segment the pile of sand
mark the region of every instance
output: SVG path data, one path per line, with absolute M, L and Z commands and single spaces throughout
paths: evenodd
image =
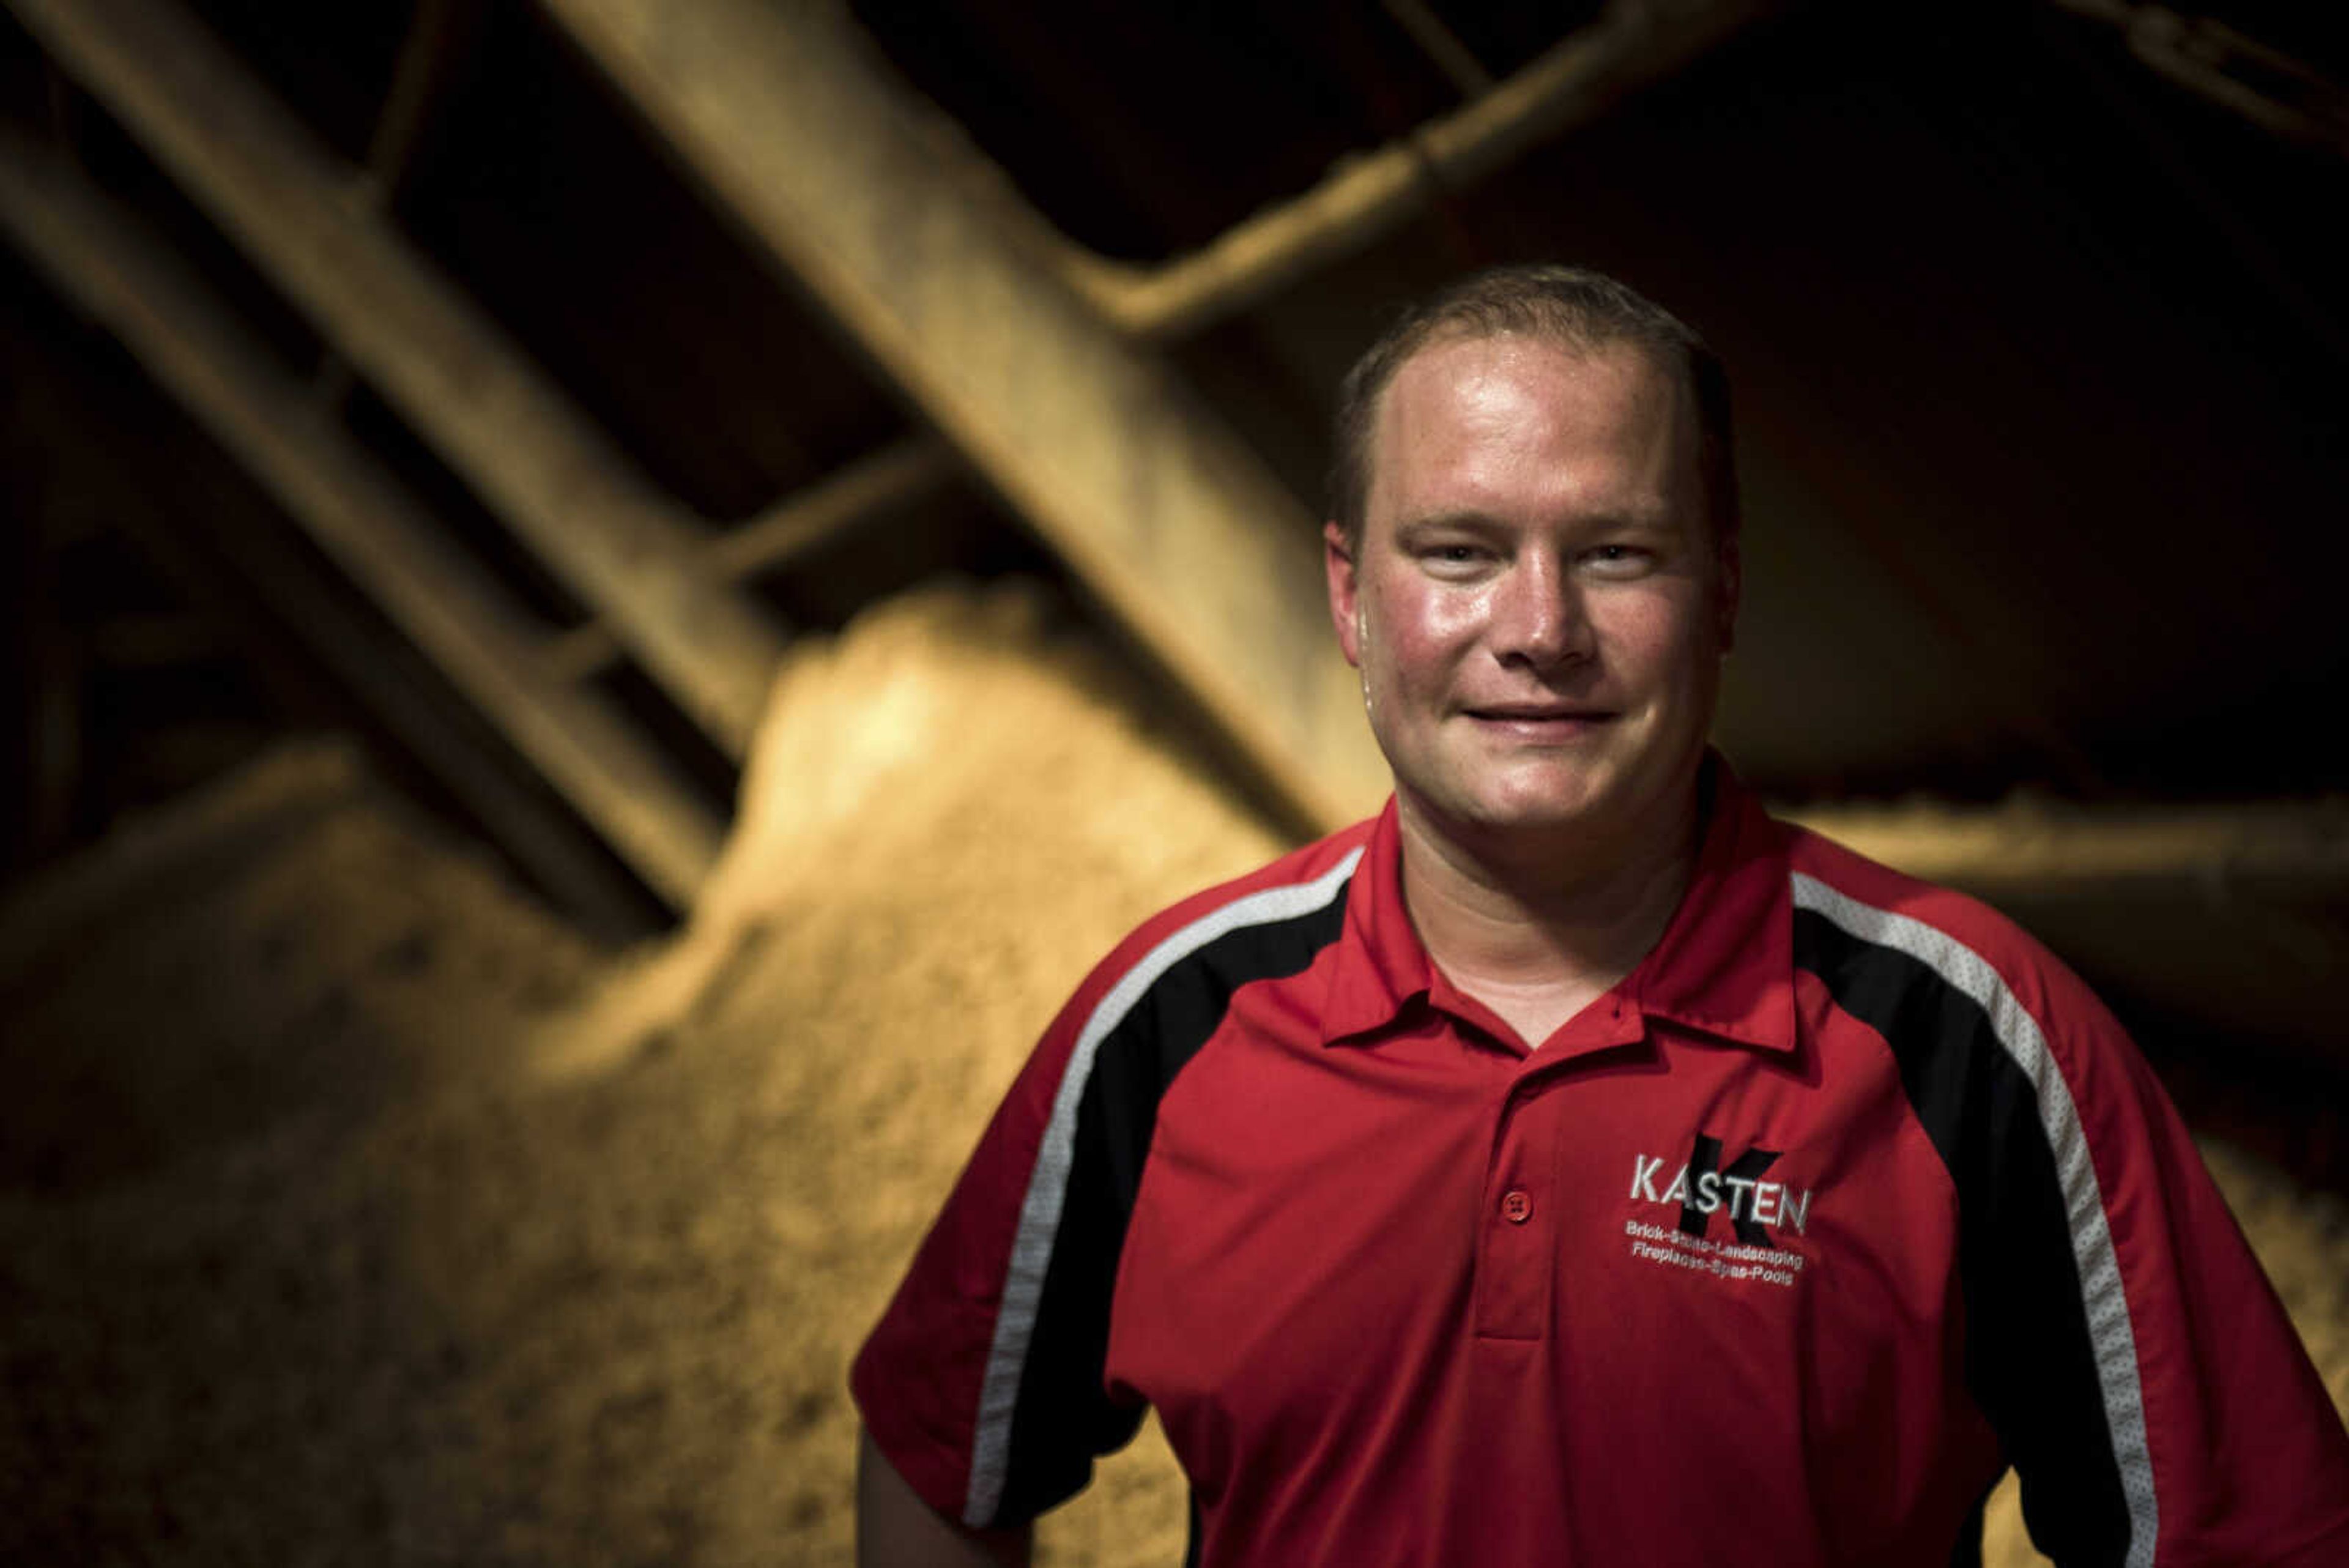
M 780 681 L 746 786 L 742 822 L 702 909 L 676 942 L 616 962 L 588 949 L 327 743 L 298 748 L 117 840 L 0 907 L 0 1010 L 11 1078 L 0 1109 L 0 1561 L 846 1563 L 853 1428 L 844 1366 L 1034 1033 L 1095 957 L 1146 912 L 1278 847 L 1075 642 L 1054 639 L 1023 593 L 928 590 L 876 608 L 836 642 L 800 649 Z M 2344 1404 L 2349 1404 L 2349 1226 L 2339 1204 L 2296 1196 L 2272 1172 L 2214 1150 L 2218 1170 Z M 1182 1509 L 1170 1463 L 1150 1435 L 1040 1533 L 1047 1563 L 1140 1564 L 1179 1560 Z

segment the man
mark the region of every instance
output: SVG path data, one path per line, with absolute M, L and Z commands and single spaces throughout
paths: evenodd
M 2041 1549 L 2076 1563 L 2349 1563 L 2349 1439 L 2169 1106 L 2100 1004 L 2058 963 L 1993 912 L 1770 821 L 1704 742 L 1738 597 L 1737 520 L 1725 383 L 1692 333 L 1616 282 L 1577 269 L 1531 266 L 1475 277 L 1403 318 L 1346 381 L 1326 553 L 1331 617 L 1396 783 L 1385 813 L 1146 922 L 1081 986 L 1014 1086 L 853 1375 L 867 1428 L 859 1510 L 865 1563 L 1022 1561 L 1026 1521 L 1074 1490 L 1153 1403 L 1194 1490 L 1194 1553 L 1210 1564 L 1943 1563 L 1972 1549 L 1980 1500 L 2012 1462 Z

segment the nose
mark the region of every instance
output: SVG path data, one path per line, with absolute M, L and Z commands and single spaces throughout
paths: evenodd
M 1591 629 L 1580 587 L 1556 551 L 1530 550 L 1519 557 L 1496 586 L 1492 625 L 1495 650 L 1503 662 L 1522 664 L 1545 674 L 1588 659 L 1591 652 Z

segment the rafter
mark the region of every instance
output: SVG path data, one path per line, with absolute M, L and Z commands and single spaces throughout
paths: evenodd
M 1186 689 L 1299 823 L 1337 823 L 1376 802 L 1386 777 L 1362 722 L 1358 690 L 1334 650 L 1322 607 L 1314 520 L 1236 437 L 1193 400 L 1166 366 L 1102 319 L 1008 235 L 996 208 L 1007 197 L 951 128 L 895 88 L 864 41 L 831 8 L 739 0 L 547 0 L 546 7 L 759 241 L 792 272 Z
M 664 899 L 684 909 L 715 858 L 719 835 L 716 820 L 655 752 L 595 691 L 540 674 L 543 640 L 489 576 L 458 550 L 337 424 L 316 410 L 306 388 L 279 367 L 182 266 L 143 238 L 71 170 L 14 136 L 0 137 L 0 225 L 59 289 L 124 343 L 161 386 L 247 467 L 319 544 Z M 496 791 L 482 785 L 475 761 L 435 745 L 426 759 L 528 859 L 528 845 L 548 841 Z M 414 703 L 404 696 L 385 716 L 397 726 Z M 296 604 L 288 618 L 298 626 L 318 621 Z
M 660 493 L 476 306 L 419 255 L 371 202 L 352 199 L 361 176 L 326 152 L 216 39 L 171 0 L 7 0 L 57 59 L 114 113 L 366 378 L 586 604 L 724 752 L 743 755 L 782 642 L 755 605 L 698 566 L 707 527 Z
M 1143 338 L 1173 339 L 1195 334 L 1323 266 L 1367 247 L 1426 210 L 1438 190 L 1464 190 L 1542 142 L 1600 115 L 1635 92 L 1674 73 L 1781 6 L 1771 0 L 1679 0 L 1669 4 L 1615 4 L 1497 84 L 1486 80 L 1472 100 L 1400 140 L 1344 161 L 1315 187 L 1255 213 L 1194 252 L 1154 267 L 1111 261 L 1069 241 L 1037 220 L 1020 224 L 1057 274 L 1121 330 Z M 1414 3 L 1389 7 L 1462 87 L 1476 86 L 1482 71 L 1424 7 Z

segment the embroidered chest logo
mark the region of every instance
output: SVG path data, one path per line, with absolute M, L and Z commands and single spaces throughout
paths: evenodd
M 1674 1168 L 1668 1158 L 1635 1153 L 1629 1196 L 1635 1202 L 1678 1209 L 1672 1228 L 1634 1218 L 1626 1223 L 1631 1255 L 1643 1261 L 1702 1271 L 1733 1279 L 1758 1279 L 1775 1284 L 1792 1285 L 1807 1260 L 1784 1243 L 1806 1232 L 1814 1190 L 1764 1179 L 1783 1152 L 1753 1145 L 1724 1164 L 1723 1139 L 1700 1131 L 1687 1158 Z M 1726 1239 L 1713 1235 L 1714 1216 L 1725 1215 L 1731 1234 Z

